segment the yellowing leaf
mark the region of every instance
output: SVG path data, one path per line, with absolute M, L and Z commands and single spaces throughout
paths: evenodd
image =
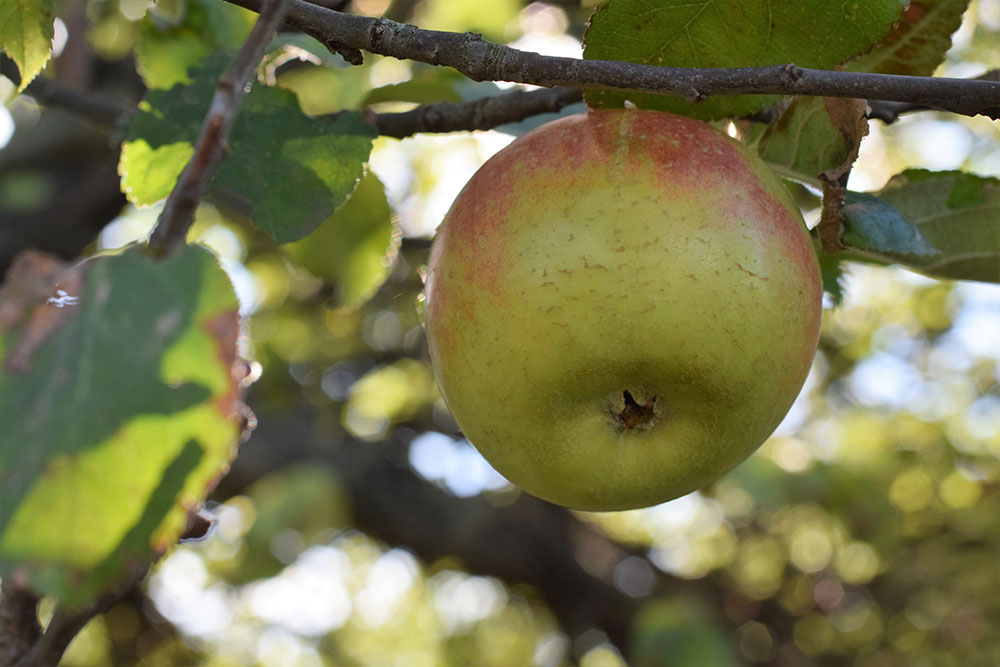
M 17 572 L 37 590 L 69 605 L 82 604 L 177 540 L 185 528 L 188 511 L 198 506 L 233 457 L 242 422 L 238 378 L 234 377 L 239 326 L 236 297 L 214 254 L 190 245 L 175 257 L 154 263 L 136 246 L 117 256 L 98 256 L 64 275 L 54 299 L 36 309 L 33 319 L 19 330 L 8 331 L 0 340 L 0 353 L 5 353 L 5 368 L 0 377 L 0 574 L 3 579 Z M 42 321 L 45 329 L 24 344 Z
M 23 91 L 42 69 L 51 55 L 51 42 L 54 32 L 55 0 L 0 0 L 0 45 L 17 65 L 21 75 L 21 80 L 18 91 Z

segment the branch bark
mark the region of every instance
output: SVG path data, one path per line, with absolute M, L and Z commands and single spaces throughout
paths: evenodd
M 492 129 L 505 124 L 518 122 L 538 114 L 556 112 L 565 107 L 583 100 L 581 88 L 557 86 L 530 91 L 518 90 L 465 102 L 440 102 L 421 105 L 405 112 L 387 113 L 370 113 L 369 120 L 381 135 L 401 139 L 420 133 L 441 133 Z M 45 105 L 65 109 L 104 125 L 115 127 L 126 124 L 135 111 L 135 107 L 92 93 L 70 89 L 51 79 L 39 76 L 29 85 L 26 92 Z M 887 124 L 895 122 L 902 114 L 933 110 L 925 105 L 881 100 L 869 100 L 869 118 L 880 120 Z M 6 76 L 17 76 L 16 67 L 4 57 L 2 72 Z M 1000 70 L 992 70 L 975 80 L 1000 81 Z M 757 115 L 762 122 L 770 122 L 774 112 L 765 111 Z M 13 71 L 8 74 L 8 62 Z
M 490 129 L 509 123 L 517 122 L 538 114 L 556 112 L 567 106 L 582 101 L 582 92 L 579 88 L 556 87 L 532 91 L 516 90 L 502 95 L 490 96 L 463 103 L 444 102 L 422 105 L 405 112 L 375 114 L 374 123 L 380 135 L 401 138 L 424 132 L 447 132 Z
M 148 246 L 153 254 L 164 255 L 183 244 L 205 185 L 224 154 L 228 138 L 250 79 L 285 16 L 290 0 L 263 0 L 259 18 L 233 63 L 219 81 L 195 146 L 195 152 L 168 198 L 150 238 Z
M 71 87 L 56 80 L 45 77 L 36 77 L 27 87 L 25 92 L 44 105 L 64 108 L 74 111 L 77 115 L 87 118 L 103 125 L 115 126 L 132 112 L 128 107 L 108 98 L 83 90 Z M 20 82 L 20 74 L 15 63 L 5 56 L 0 61 L 0 74 L 8 78 L 17 86 Z
M 398 58 L 452 67 L 474 80 L 511 81 L 548 87 L 559 86 L 650 92 L 698 101 L 717 94 L 773 94 L 876 99 L 920 105 L 970 116 L 982 114 L 997 119 L 1000 115 L 1000 83 L 982 80 L 907 76 L 807 69 L 792 64 L 729 69 L 663 67 L 633 63 L 546 56 L 487 42 L 480 35 L 425 30 L 385 19 L 351 15 L 332 11 L 302 0 L 293 0 L 285 22 L 315 38 L 336 52 L 345 47 Z M 242 7 L 258 12 L 263 0 L 225 0 Z
M 91 602 L 79 608 L 71 609 L 57 609 L 44 632 L 18 661 L 1 663 L 18 667 L 50 667 L 58 664 L 62 656 L 72 640 L 92 618 L 107 611 L 134 588 L 143 578 L 148 570 L 150 563 L 135 567 L 129 577 L 107 591 Z
M 42 634 L 37 619 L 38 596 L 26 589 L 21 587 L 12 578 L 0 585 L 0 665 L 16 665 L 28 652 Z

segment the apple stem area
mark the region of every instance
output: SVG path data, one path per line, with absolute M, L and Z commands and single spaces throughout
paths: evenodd
M 655 408 L 656 397 L 654 395 L 647 403 L 639 404 L 627 388 L 623 393 L 624 408 L 617 412 L 613 412 L 614 421 L 626 432 L 636 429 L 646 429 L 654 425 L 658 419 L 658 414 Z

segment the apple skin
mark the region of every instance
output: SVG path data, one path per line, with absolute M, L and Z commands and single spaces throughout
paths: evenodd
M 528 492 L 555 503 L 582 510 L 617 510 L 654 505 L 683 495 L 715 481 L 756 450 L 782 420 L 806 379 L 819 339 L 822 291 L 818 262 L 797 205 L 768 167 L 740 144 L 701 121 L 660 112 L 624 109 L 592 111 L 556 120 L 522 136 L 485 163 L 462 190 L 441 224 L 431 250 L 425 292 L 425 325 L 432 365 L 446 403 L 466 436 L 499 472 Z

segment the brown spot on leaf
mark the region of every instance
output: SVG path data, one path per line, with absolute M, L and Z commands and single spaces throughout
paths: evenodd
M 58 257 L 35 250 L 27 250 L 17 255 L 9 269 L 5 280 L 0 288 L 0 330 L 8 330 L 25 317 L 26 313 L 41 303 L 53 293 L 60 275 L 69 265 Z
M 79 296 L 82 292 L 86 270 L 82 264 L 58 272 L 58 282 L 46 292 L 47 300 L 36 307 L 31 317 L 14 346 L 8 351 L 4 361 L 4 371 L 24 374 L 31 370 L 33 354 L 57 331 L 76 314 Z M 50 268 L 44 261 L 41 266 L 43 270 Z
M 218 357 L 222 366 L 229 372 L 229 389 L 215 400 L 215 407 L 227 418 L 239 417 L 243 413 L 242 395 L 245 388 L 242 380 L 250 374 L 246 362 L 238 358 L 238 340 L 240 333 L 239 314 L 235 311 L 227 311 L 218 314 L 203 324 L 203 328 L 212 336 L 216 343 Z

